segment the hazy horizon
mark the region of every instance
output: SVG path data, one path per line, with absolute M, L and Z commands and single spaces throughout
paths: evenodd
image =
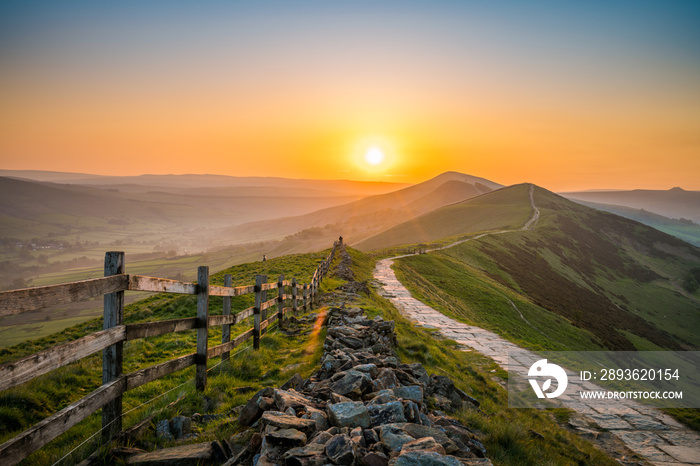
M 23 169 L 8 169 L 0 168 L 0 176 L 7 176 L 3 172 L 21 172 L 54 173 L 64 175 L 71 175 L 91 177 L 126 178 L 132 178 L 158 176 L 171 176 L 175 177 L 198 176 L 226 177 L 239 178 L 278 178 L 296 181 L 338 181 L 356 183 L 380 183 L 393 184 L 401 186 L 409 186 L 419 184 L 446 173 L 459 173 L 480 178 L 485 178 L 475 174 L 458 172 L 454 170 L 449 170 L 430 177 L 409 183 L 390 180 L 369 180 L 346 178 L 294 178 L 275 175 L 234 175 L 219 173 L 141 173 L 118 175 L 99 173 L 75 172 L 64 172 L 53 170 Z M 575 188 L 566 188 L 555 190 L 551 189 L 547 186 L 537 185 L 543 188 L 560 193 L 572 193 L 581 191 L 616 191 L 639 190 L 653 190 L 666 191 L 677 188 L 689 191 L 700 191 L 700 189 L 692 189 L 677 185 L 668 187 L 650 188 L 639 187 L 629 188 L 622 188 L 614 186 L 598 188 L 589 188 L 585 187 Z M 503 186 L 510 186 L 525 183 L 531 183 L 527 179 Z M 35 181 L 53 181 L 48 179 L 43 180 L 40 175 Z M 488 181 L 499 183 L 499 179 L 488 179 Z
M 343 179 L 416 183 L 451 169 L 508 185 L 528 181 L 558 192 L 591 189 L 700 189 L 700 54 L 700 3 L 691 1 L 625 1 L 566 4 L 548 1 L 487 3 L 443 1 L 429 2 L 204 2 L 63 2 L 7 0 L 0 5 L 0 120 L 4 129 L 0 144 L 0 168 L 46 170 L 114 175 L 212 173 L 235 176 L 271 176 L 302 179 Z

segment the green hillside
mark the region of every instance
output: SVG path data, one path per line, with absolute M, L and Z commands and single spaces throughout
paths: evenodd
M 619 215 L 626 218 L 634 220 L 676 237 L 696 246 L 700 246 L 700 225 L 688 219 L 674 219 L 650 212 L 644 209 L 637 209 L 629 207 L 581 201 L 571 198 L 576 202 L 601 210 Z
M 398 277 L 419 296 L 446 312 L 474 324 L 485 327 L 532 348 L 592 350 L 600 349 L 625 350 L 662 348 L 675 350 L 700 348 L 700 294 L 690 295 L 681 286 L 690 269 L 700 263 L 700 249 L 673 237 L 633 221 L 576 204 L 541 188 L 535 188 L 534 200 L 542 215 L 534 228 L 487 236 L 427 255 L 411 256 L 396 260 Z M 521 187 L 519 206 L 525 205 L 526 194 Z
M 505 188 L 435 210 L 400 224 L 360 242 L 354 246 L 361 250 L 367 251 L 402 245 L 437 241 L 445 238 L 487 231 L 513 229 L 521 227 L 529 218 L 531 211 L 527 185 L 519 185 Z

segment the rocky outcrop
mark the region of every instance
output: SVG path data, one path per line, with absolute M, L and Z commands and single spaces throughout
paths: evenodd
M 329 312 L 328 330 L 319 370 L 296 389 L 264 389 L 254 395 L 240 412 L 239 423 L 248 426 L 255 431 L 248 445 L 226 464 L 257 465 L 283 464 L 288 465 L 402 465 L 425 464 L 442 465 L 489 464 L 484 447 L 471 429 L 433 407 L 451 411 L 463 408 L 478 409 L 478 402 L 455 386 L 448 377 L 428 374 L 421 364 L 400 364 L 394 350 L 396 342 L 393 322 L 384 321 L 381 317 L 369 320 L 360 308 L 332 308 Z

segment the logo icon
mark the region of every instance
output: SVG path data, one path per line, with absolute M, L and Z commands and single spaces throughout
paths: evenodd
M 548 363 L 546 359 L 542 359 L 535 362 L 530 368 L 528 374 L 529 377 L 549 377 L 540 387 L 536 379 L 528 379 L 538 398 L 555 398 L 564 393 L 568 383 L 568 379 L 564 370 L 559 365 Z M 552 377 L 557 381 L 557 389 L 549 393 L 544 393 L 551 387 Z

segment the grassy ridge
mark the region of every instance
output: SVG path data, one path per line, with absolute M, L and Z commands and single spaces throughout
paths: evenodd
M 447 237 L 497 230 L 506 230 L 520 228 L 529 218 L 531 210 L 528 198 L 528 185 L 518 185 L 499 190 L 455 204 L 432 211 L 391 228 L 357 244 L 358 249 L 368 251 L 402 245 L 437 241 Z
M 700 262 L 700 250 L 675 238 L 626 219 L 580 206 L 541 189 L 536 189 L 535 199 L 542 215 L 535 229 L 489 236 L 430 254 L 399 259 L 395 267 L 402 280 L 418 295 L 450 314 L 495 331 L 514 341 L 532 348 L 551 347 L 556 342 L 568 348 L 596 350 L 601 349 L 632 350 L 652 347 L 678 350 L 700 348 L 700 321 L 697 317 L 698 299 L 681 290 L 680 282 L 689 269 Z M 543 334 L 558 336 L 553 341 L 543 338 Z M 515 311 L 507 299 L 514 303 L 520 312 Z

